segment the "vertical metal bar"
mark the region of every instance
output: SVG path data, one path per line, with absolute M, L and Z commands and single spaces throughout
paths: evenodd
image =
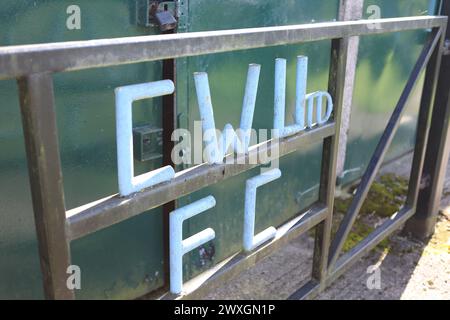
M 176 91 L 171 95 L 167 95 L 162 98 L 163 110 L 162 116 L 163 138 L 163 166 L 168 166 L 166 165 L 174 166 L 171 157 L 171 153 L 175 144 L 172 140 L 171 137 L 176 127 L 177 120 L 176 111 Z M 169 216 L 170 212 L 174 211 L 176 207 L 176 203 L 174 200 L 163 205 L 163 247 L 164 257 L 163 255 L 164 263 L 164 284 L 168 287 L 170 279 L 170 273 L 169 266 L 170 262 L 169 251 Z M 162 78 L 172 80 L 176 85 L 176 64 L 175 59 L 168 59 L 162 61 Z M 164 32 L 164 34 L 171 34 L 175 32 L 172 30 Z
M 328 209 L 328 215 L 326 219 L 317 226 L 313 262 L 312 277 L 323 284 L 327 274 L 328 255 L 330 243 L 332 218 L 333 216 L 334 198 L 336 181 L 336 169 L 339 143 L 342 108 L 344 101 L 345 76 L 347 63 L 348 43 L 348 38 L 346 38 L 332 40 L 330 74 L 329 77 L 329 86 L 328 90 L 334 101 L 334 112 L 333 116 L 336 126 L 335 135 L 324 140 L 323 147 L 321 179 L 319 195 L 319 201 L 325 203 Z
M 70 246 L 66 236 L 66 220 L 63 188 L 54 102 L 53 82 L 51 74 L 45 73 L 43 74 L 34 74 L 18 80 L 18 84 L 20 92 L 20 102 L 28 165 L 36 229 L 39 245 L 40 262 L 43 276 L 45 298 L 50 299 L 74 299 L 74 292 L 68 289 L 66 282 L 68 276 L 66 272 L 70 263 Z
M 358 39 L 340 38 L 332 40 L 331 45 L 330 66 L 328 87 L 328 91 L 332 97 L 334 104 L 333 119 L 335 123 L 335 132 L 333 136 L 324 139 L 323 145 L 321 173 L 319 195 L 319 201 L 323 203 L 327 206 L 327 217 L 320 223 L 316 226 L 312 266 L 312 279 L 297 291 L 290 296 L 289 299 L 296 300 L 312 298 L 325 288 L 328 275 L 328 257 L 331 238 L 331 230 L 333 217 L 334 201 L 337 173 L 340 139 L 343 135 L 341 130 L 343 126 L 342 119 L 345 104 L 351 103 L 351 100 L 345 98 L 352 95 L 353 87 L 353 78 L 347 78 L 347 71 L 352 63 L 356 68 L 357 56 L 357 50 L 353 50 L 352 56 L 348 56 L 350 48 L 353 44 L 353 49 L 358 46 Z M 353 15 L 358 16 L 358 11 L 362 11 L 363 0 L 358 0 L 357 3 L 345 0 L 341 0 L 340 3 L 339 13 L 340 19 L 346 19 Z
M 333 39 L 331 43 L 331 52 L 328 91 L 333 98 L 334 104 L 333 119 L 335 123 L 335 132 L 333 136 L 324 139 L 323 144 L 322 163 L 319 194 L 319 202 L 324 203 L 327 208 L 327 215 L 325 219 L 317 225 L 316 230 L 312 266 L 312 280 L 290 296 L 289 299 L 294 300 L 306 299 L 311 298 L 325 288 L 328 275 L 328 256 L 330 244 L 336 181 L 336 172 L 342 112 L 344 100 L 345 80 L 348 58 L 348 49 L 349 47 L 348 38 L 342 38 L 338 39 Z
M 420 176 L 420 189 L 417 198 L 416 214 L 406 223 L 405 232 L 412 234 L 415 238 L 424 239 L 432 235 L 438 214 L 443 188 L 450 149 L 450 132 L 449 128 L 450 110 L 450 55 L 445 55 L 439 68 L 438 61 L 430 72 L 434 72 L 438 73 L 436 93 L 431 119 L 431 125 L 426 147 L 423 165 L 423 170 Z M 430 96 L 430 103 L 432 103 L 432 97 L 435 89 L 432 85 L 425 86 L 424 97 Z M 442 4 L 442 15 L 450 15 L 450 2 L 445 0 Z M 440 45 L 441 49 L 444 45 L 444 41 L 450 37 L 450 28 L 442 31 L 443 35 Z M 436 61 L 443 51 L 439 51 Z
M 440 44 L 435 48 L 433 54 L 430 59 L 426 72 L 419 112 L 417 129 L 416 130 L 416 140 L 408 191 L 408 196 L 406 201 L 406 205 L 412 208 L 416 207 L 423 169 L 426 147 L 429 135 L 432 106 L 434 100 L 441 61 L 442 52 L 445 39 L 444 33 L 442 32 Z

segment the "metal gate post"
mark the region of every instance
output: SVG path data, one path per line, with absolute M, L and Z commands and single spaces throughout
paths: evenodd
M 328 274 L 328 257 L 331 238 L 331 230 L 333 214 L 335 188 L 336 182 L 336 170 L 342 113 L 342 106 L 344 102 L 345 77 L 347 67 L 348 38 L 332 39 L 328 90 L 333 99 L 334 103 L 333 120 L 335 124 L 335 131 L 333 135 L 323 140 L 321 174 L 319 196 L 319 202 L 325 205 L 327 209 L 327 215 L 325 219 L 318 224 L 316 228 L 312 267 L 312 279 L 305 285 L 289 297 L 290 300 L 295 300 L 312 299 L 321 291 L 326 287 L 326 282 Z
M 28 166 L 37 235 L 38 239 L 40 260 L 43 278 L 45 299 L 74 299 L 74 292 L 68 288 L 66 283 L 68 276 L 67 269 L 70 264 L 70 246 L 66 236 L 66 216 L 58 140 L 54 100 L 54 96 L 52 75 L 48 73 L 34 74 L 18 80 L 20 95 L 20 103 Z
M 343 124 L 344 113 L 349 118 L 349 112 L 353 91 L 354 71 L 357 62 L 359 41 L 359 37 L 349 37 L 332 40 L 332 44 L 330 62 L 330 69 L 328 89 L 333 98 L 335 105 L 335 109 L 333 117 L 336 125 L 335 135 L 324 140 L 319 201 L 327 205 L 329 212 L 327 218 L 317 226 L 316 230 L 315 245 L 313 259 L 312 279 L 319 281 L 319 292 L 325 288 L 328 274 L 328 257 L 331 238 L 331 230 L 333 215 L 335 188 L 340 159 L 339 155 L 341 144 L 339 140 L 345 136 L 344 141 L 346 141 L 346 131 L 349 123 Z M 363 0 L 355 1 L 341 0 L 340 5 L 340 19 L 344 20 L 349 19 L 361 19 Z M 345 151 L 341 156 L 345 157 Z M 312 298 L 317 291 L 311 295 Z
M 344 102 L 345 79 L 348 60 L 347 58 L 349 39 L 345 38 L 332 40 L 331 61 L 328 92 L 332 95 L 335 104 L 335 108 L 333 118 L 336 125 L 336 130 L 335 135 L 324 140 L 323 149 L 321 179 L 319 197 L 319 201 L 326 204 L 329 212 L 327 218 L 317 227 L 313 260 L 313 278 L 320 281 L 320 291 L 325 287 L 325 281 L 328 274 L 328 256 L 331 238 L 331 229 L 333 214 L 336 179 L 336 171 L 338 152 L 342 115 L 342 106 Z
M 438 80 L 431 121 L 431 126 L 427 144 L 423 170 L 421 179 L 416 211 L 415 215 L 407 222 L 404 231 L 419 239 L 425 239 L 433 234 L 439 211 L 440 201 L 442 195 L 450 149 L 450 132 L 449 128 L 450 108 L 450 55 L 444 53 L 441 63 Z M 450 2 L 444 0 L 441 14 L 448 16 L 450 13 Z M 423 96 L 431 95 L 434 88 L 425 84 Z M 444 39 L 450 39 L 450 31 L 448 27 Z

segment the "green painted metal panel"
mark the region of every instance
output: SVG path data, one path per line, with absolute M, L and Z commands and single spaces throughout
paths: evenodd
M 387 123 L 392 111 L 396 104 L 423 45 L 427 31 L 420 30 L 366 37 L 361 37 L 355 83 L 345 165 L 346 174 L 341 179 L 344 184 L 353 181 L 362 175 Z M 409 100 L 398 131 L 386 156 L 385 161 L 394 159 L 412 150 L 415 142 L 415 133 L 419 103 L 421 96 L 423 81 L 423 76 L 415 87 Z M 436 2 L 427 0 L 397 1 L 377 0 L 366 4 L 380 6 L 382 18 L 388 18 L 429 14 L 431 9 L 435 9 Z M 365 10 L 364 17 L 369 18 L 373 12 Z
M 161 63 L 142 63 L 133 65 L 60 74 L 55 75 L 55 94 L 66 202 L 68 209 L 117 193 L 114 97 L 113 89 L 118 86 L 162 79 Z M 1 81 L 0 86 L 0 113 L 0 245 L 0 298 L 42 298 L 43 294 L 27 171 L 16 84 L 12 81 Z M 163 280 L 162 218 L 161 209 L 156 209 L 75 242 L 71 244 L 73 263 L 80 266 L 82 271 L 82 289 L 77 292 L 77 298 L 135 298 L 161 286 Z M 76 1 L 81 10 L 81 30 L 70 30 L 66 28 L 67 8 L 74 1 L 27 1 L 7 0 L 0 3 L 0 45 L 37 43 L 144 35 L 154 33 L 155 29 L 138 27 L 135 20 L 135 1 L 129 0 L 111 1 Z M 134 125 L 149 124 L 161 127 L 161 99 L 136 102 L 133 108 Z M 142 163 L 135 162 L 136 175 L 161 166 L 160 161 Z

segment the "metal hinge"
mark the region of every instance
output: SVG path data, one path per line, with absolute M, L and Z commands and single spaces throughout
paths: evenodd
M 450 39 L 446 39 L 444 44 L 443 53 L 441 54 L 446 55 L 450 55 Z

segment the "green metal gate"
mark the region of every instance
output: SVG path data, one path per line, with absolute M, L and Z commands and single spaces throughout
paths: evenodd
M 311 56 L 308 87 L 310 91 L 326 88 L 329 82 L 329 69 L 339 71 L 334 94 L 338 101 L 340 96 L 339 77 L 343 76 L 343 39 L 354 35 L 375 34 L 362 38 L 356 76 L 355 97 L 345 167 L 341 182 L 346 183 L 360 178 L 368 166 L 370 157 L 419 55 L 421 48 L 431 31 L 444 25 L 444 18 L 380 20 L 384 32 L 368 28 L 362 23 L 347 29 L 345 23 L 336 23 L 324 32 L 320 23 L 311 39 L 302 38 L 302 27 L 293 33 L 297 40 L 280 37 L 267 47 L 260 41 L 251 42 L 242 34 L 243 50 L 228 52 L 239 47 L 196 49 L 194 58 L 176 38 L 170 46 L 149 37 L 145 45 L 168 49 L 162 54 L 145 54 L 131 37 L 128 44 L 138 51 L 129 52 L 109 42 L 81 43 L 82 49 L 53 46 L 29 47 L 15 65 L 11 62 L 22 50 L 0 49 L 1 79 L 18 78 L 22 89 L 22 113 L 30 166 L 35 160 L 39 167 L 31 177 L 36 213 L 53 222 L 49 228 L 67 226 L 55 234 L 70 240 L 71 263 L 79 265 L 83 271 L 83 288 L 76 292 L 78 298 L 135 298 L 159 289 L 165 290 L 167 283 L 167 223 L 162 205 L 176 201 L 176 206 L 182 206 L 209 194 L 216 196 L 218 205 L 206 215 L 191 219 L 185 226 L 185 237 L 211 226 L 216 230 L 217 238 L 206 245 L 206 257 L 198 250 L 192 252 L 185 261 L 186 280 L 211 268 L 241 250 L 244 181 L 255 175 L 256 169 L 231 171 L 220 178 L 221 167 L 187 174 L 192 183 L 190 193 L 180 187 L 182 180 L 175 181 L 172 189 L 165 186 L 141 193 L 128 202 L 116 197 L 92 203 L 117 192 L 113 89 L 119 86 L 161 79 L 170 57 L 176 57 L 176 111 L 173 127 L 192 128 L 193 120 L 199 120 L 192 77 L 194 71 L 205 71 L 209 73 L 218 128 L 229 122 L 236 124 L 240 110 L 246 65 L 255 62 L 263 65 L 254 128 L 271 128 L 273 63 L 275 58 L 282 57 L 292 61 L 300 54 Z M 0 86 L 3 116 L 0 120 L 0 132 L 2 136 L 0 166 L 1 183 L 0 266 L 0 297 L 38 298 L 43 296 L 41 281 L 46 281 L 46 297 L 70 297 L 71 293 L 49 284 L 63 274 L 66 256 L 47 252 L 51 271 L 41 278 L 37 243 L 27 179 L 24 139 L 21 127 L 17 85 L 11 80 L 3 80 Z M 335 128 L 331 125 L 296 138 L 301 148 L 294 152 L 289 141 L 285 141 L 286 154 L 279 163 L 284 177 L 259 191 L 257 231 L 272 225 L 279 226 L 309 209 L 307 218 L 277 244 L 318 224 L 325 235 L 334 186 L 324 184 L 324 175 L 332 178 L 336 147 L 331 138 Z M 7 1 L 0 7 L 4 29 L 13 28 L 1 42 L 6 45 L 131 36 L 159 33 L 155 28 L 138 26 L 136 12 L 140 9 L 136 1 L 94 2 L 82 1 L 83 27 L 78 31 L 66 31 L 64 11 L 71 3 L 63 1 L 46 1 L 34 7 L 27 1 Z M 179 1 L 179 32 L 316 23 L 338 19 L 339 1 L 288 1 L 283 5 L 269 1 L 186 1 Z M 418 84 L 407 107 L 410 120 L 401 124 L 388 157 L 394 158 L 413 148 L 418 106 L 422 89 Z M 157 128 L 168 128 L 161 107 L 164 101 L 156 99 L 140 103 L 133 115 L 136 127 L 149 124 Z M 427 12 L 429 1 L 376 1 L 391 17 L 415 15 Z M 50 92 L 52 80 L 46 72 L 58 72 L 76 70 L 70 73 L 55 73 L 53 78 L 59 149 L 48 140 L 53 139 L 51 97 L 37 92 Z M 164 148 L 159 146 L 153 159 L 145 162 L 135 161 L 137 174 L 160 167 L 164 161 Z M 50 180 L 48 190 L 39 181 L 56 173 L 59 153 L 64 190 Z M 28 22 L 38 13 L 54 23 L 45 26 L 48 36 L 44 40 L 36 36 L 43 34 L 42 23 Z M 47 164 L 40 163 L 32 149 L 39 146 L 45 148 L 50 155 Z M 377 118 L 371 132 L 361 131 L 360 118 Z M 324 261 L 316 261 L 314 278 L 324 281 Z M 52 238 L 46 244 L 41 233 L 41 257 L 48 247 L 59 252 L 65 248 L 52 248 Z M 95 58 L 96 49 L 115 54 L 99 60 Z M 382 106 L 369 96 L 382 94 L 387 97 Z M 288 67 L 288 81 L 294 84 L 294 64 Z M 288 105 L 293 107 L 294 89 L 288 87 Z M 66 223 L 56 216 L 66 209 L 70 211 Z M 40 204 L 37 199 L 48 199 L 54 203 Z M 33 63 L 28 65 L 27 54 L 33 55 Z M 385 32 L 411 30 L 399 33 L 378 35 Z M 330 51 L 340 56 L 330 60 Z M 45 112 L 46 122 L 38 122 Z M 367 87 L 373 88 L 375 92 L 364 92 Z M 80 70 L 100 66 L 109 66 L 90 70 Z M 328 169 L 318 159 L 332 166 Z M 63 190 L 65 203 L 59 197 Z M 91 53 L 91 60 L 82 58 Z M 148 212 L 142 208 L 156 207 Z M 323 138 L 327 141 L 322 152 Z

